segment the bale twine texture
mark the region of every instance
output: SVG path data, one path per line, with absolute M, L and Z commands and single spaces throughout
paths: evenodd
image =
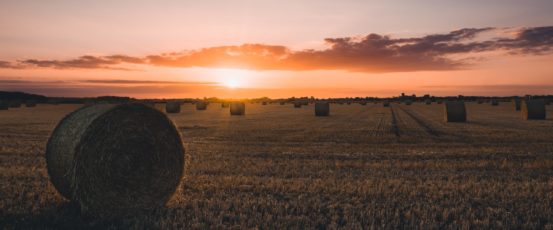
M 466 122 L 466 112 L 465 103 L 462 101 L 446 101 L 444 107 L 445 121 L 448 122 Z
M 166 105 L 166 113 L 180 113 L 181 111 L 181 104 L 178 102 L 173 101 L 171 102 L 167 102 Z
M 207 103 L 203 101 L 199 101 L 197 102 L 196 103 L 196 110 L 206 110 L 207 108 Z
M 184 149 L 179 132 L 171 121 L 161 112 L 142 104 L 121 104 L 120 105 L 102 104 L 84 107 L 66 116 L 56 127 L 48 141 L 46 152 L 46 160 L 49 177 L 55 188 L 65 197 L 79 204 L 83 212 L 105 215 L 117 215 L 137 211 L 154 209 L 162 206 L 169 200 L 179 184 L 183 173 L 184 159 Z
M 533 99 L 531 100 L 525 100 L 521 102 L 521 110 L 522 118 L 525 120 L 541 120 L 546 119 L 546 111 L 545 100 L 543 99 Z
M 230 105 L 230 114 L 233 115 L 245 115 L 245 103 L 241 102 L 232 102 Z
M 330 106 L 328 102 L 316 102 L 315 105 L 315 116 L 329 116 Z

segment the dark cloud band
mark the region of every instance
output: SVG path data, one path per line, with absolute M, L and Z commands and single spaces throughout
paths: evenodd
M 372 34 L 362 37 L 327 38 L 328 49 L 318 50 L 304 50 L 294 51 L 284 46 L 257 44 L 246 44 L 238 46 L 219 46 L 184 52 L 134 57 L 124 55 L 94 56 L 89 55 L 69 60 L 40 60 L 30 59 L 11 63 L 0 60 L 0 68 L 34 68 L 39 67 L 64 69 L 71 68 L 94 68 L 128 70 L 120 65 L 129 64 L 187 68 L 192 67 L 206 67 L 239 68 L 259 70 L 290 70 L 294 71 L 313 70 L 341 70 L 357 72 L 398 72 L 432 70 L 448 70 L 465 68 L 471 64 L 471 55 L 481 52 L 490 51 L 505 51 L 513 55 L 538 55 L 551 53 L 553 44 L 553 27 L 532 27 L 518 29 L 514 35 L 482 39 L 477 38 L 482 34 L 488 32 L 497 32 L 503 30 L 496 28 L 467 28 L 454 31 L 444 34 L 436 34 L 419 37 L 405 38 L 397 38 L 376 34 Z M 463 55 L 468 56 L 461 59 L 451 57 L 455 55 Z

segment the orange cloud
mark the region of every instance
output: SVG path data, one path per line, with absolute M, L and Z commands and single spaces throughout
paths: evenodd
M 521 28 L 514 36 L 484 39 L 477 39 L 479 34 L 501 30 L 496 28 L 468 28 L 454 31 L 444 34 L 435 34 L 421 37 L 405 38 L 397 38 L 376 34 L 370 34 L 361 38 L 348 37 L 324 39 L 330 48 L 319 50 L 304 50 L 294 51 L 284 46 L 257 44 L 246 44 L 238 46 L 222 46 L 205 48 L 191 51 L 135 57 L 123 55 L 97 56 L 88 55 L 69 60 L 40 60 L 30 59 L 12 63 L 0 61 L 0 68 L 28 68 L 35 67 L 58 68 L 97 68 L 126 70 L 120 65 L 125 64 L 133 64 L 182 68 L 199 67 L 238 68 L 260 70 L 342 70 L 354 72 L 398 72 L 461 69 L 471 65 L 474 53 L 489 51 L 506 51 L 513 55 L 537 55 L 550 53 L 553 46 L 553 27 Z M 452 55 L 462 55 L 469 56 L 462 59 L 454 59 Z

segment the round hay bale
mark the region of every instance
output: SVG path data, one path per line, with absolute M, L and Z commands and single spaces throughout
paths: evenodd
M 444 107 L 445 121 L 448 122 L 466 122 L 466 112 L 465 103 L 462 101 L 446 101 Z
M 329 114 L 330 106 L 328 102 L 316 102 L 315 105 L 315 116 L 329 116 Z
M 426 100 L 425 101 L 426 106 L 427 105 L 431 105 L 432 103 L 432 101 L 428 99 Z
M 262 102 L 262 105 L 267 105 L 267 102 L 263 101 L 265 102 Z
M 241 102 L 232 102 L 230 105 L 230 114 L 233 115 L 245 115 L 245 103 Z
M 294 102 L 294 108 L 301 108 L 302 104 L 299 102 Z
M 534 99 L 532 100 L 525 100 L 521 102 L 521 110 L 522 118 L 525 120 L 541 120 L 546 119 L 546 115 L 545 100 L 541 99 Z
M 12 100 L 10 103 L 10 108 L 20 108 L 21 106 L 21 101 L 17 100 Z
M 196 103 L 196 110 L 205 110 L 207 109 L 207 105 L 209 105 L 205 102 L 203 101 L 199 101 L 197 102 Z
M 514 104 L 515 111 L 520 111 L 521 109 L 521 100 L 519 99 L 514 99 L 513 102 L 513 106 Z
M 10 105 L 7 101 L 0 101 L 0 110 L 7 110 L 9 109 Z
M 367 105 L 367 102 L 363 101 L 359 103 L 361 104 L 359 105 Z
M 384 102 L 383 103 L 383 107 L 389 107 L 390 105 L 391 104 L 387 101 L 386 101 Z
M 181 111 L 181 105 L 180 103 L 175 101 L 171 101 L 166 103 L 166 113 L 180 113 Z
M 55 188 L 65 197 L 74 201 L 80 205 L 82 211 L 102 215 L 117 215 L 135 211 L 155 209 L 164 205 L 170 198 L 176 189 L 183 174 L 184 158 L 184 149 L 180 135 L 174 124 L 160 111 L 141 104 L 124 104 L 120 105 L 104 104 L 99 104 L 81 108 L 66 116 L 57 126 L 48 140 L 46 151 L 46 160 L 49 177 Z
M 145 102 L 144 104 L 149 107 L 152 108 L 156 108 L 156 103 L 152 101 L 153 102 Z
M 36 107 L 36 102 L 32 100 L 29 100 L 25 102 L 25 106 L 28 107 Z
M 494 106 L 498 106 L 499 105 L 499 101 L 495 99 L 492 99 L 491 101 L 491 105 Z

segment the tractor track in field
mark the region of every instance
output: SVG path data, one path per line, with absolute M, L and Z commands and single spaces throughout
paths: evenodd
M 380 113 L 377 114 L 380 115 L 380 118 L 378 123 L 377 124 L 376 128 L 373 130 L 372 135 L 373 136 L 380 136 L 381 132 L 380 131 L 384 122 L 384 116 Z
M 397 115 L 394 110 L 394 107 L 396 106 L 390 106 L 391 113 L 392 117 L 392 124 L 391 129 L 394 134 L 395 134 L 396 138 L 398 138 L 402 135 L 400 135 L 400 131 L 398 125 L 398 119 Z
M 430 135 L 435 137 L 439 137 L 440 136 L 440 132 L 431 127 L 425 120 L 418 115 L 411 111 L 403 108 L 404 107 L 398 106 L 398 108 L 410 117 L 420 126 Z

